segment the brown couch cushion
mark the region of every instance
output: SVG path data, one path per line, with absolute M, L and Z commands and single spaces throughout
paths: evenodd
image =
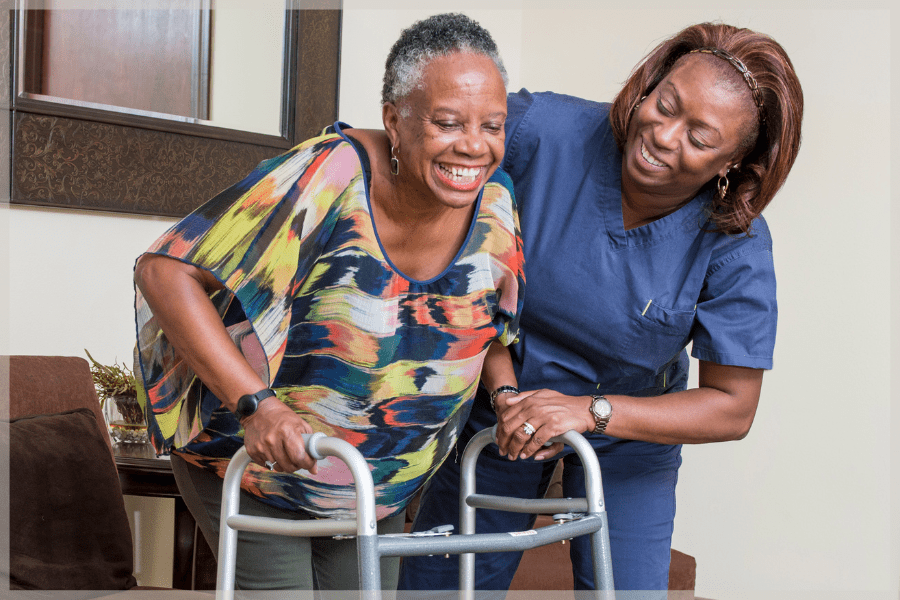
M 0 381 L 9 381 L 9 418 L 14 419 L 26 416 L 60 413 L 78 408 L 89 408 L 94 415 L 100 429 L 104 430 L 106 426 L 94 385 L 88 362 L 80 357 L 15 355 L 0 357 Z M 111 444 L 108 435 L 105 439 L 112 457 Z
M 132 539 L 115 466 L 110 453 L 106 433 L 101 431 L 92 410 L 84 408 L 55 414 L 24 417 L 10 421 L 9 429 L 10 473 L 10 588 L 16 589 L 95 590 L 126 589 L 134 587 Z

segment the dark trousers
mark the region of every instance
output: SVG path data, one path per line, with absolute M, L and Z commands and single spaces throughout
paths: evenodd
M 237 589 L 245 590 L 359 590 L 359 577 L 357 553 L 355 540 L 335 540 L 329 537 L 291 537 L 260 533 L 240 531 L 238 537 L 235 580 Z M 214 474 L 194 466 L 173 454 L 171 458 L 173 470 L 180 492 L 203 534 L 217 554 L 223 480 Z M 292 512 L 270 506 L 241 491 L 240 514 L 297 520 L 312 518 L 303 511 Z M 382 588 L 390 590 L 396 589 L 399 558 L 384 558 L 381 562 Z M 378 522 L 378 534 L 402 532 L 405 522 L 405 512 Z M 262 598 L 257 594 L 252 598 Z

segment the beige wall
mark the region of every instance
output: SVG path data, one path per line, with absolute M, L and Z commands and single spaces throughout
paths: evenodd
M 259 0 L 241 5 L 233 0 L 213 0 L 210 79 L 210 119 L 217 126 L 277 135 L 280 131 L 282 70 L 284 31 L 283 22 L 284 0 Z
M 889 460 L 900 411 L 891 412 L 891 313 L 898 300 L 890 286 L 890 52 L 891 12 L 834 9 L 853 5 L 841 2 L 826 10 L 733 10 L 711 3 L 709 8 L 610 10 L 585 1 L 563 0 L 554 11 L 540 9 L 545 3 L 483 0 L 477 10 L 465 10 L 495 34 L 511 74 L 511 89 L 552 90 L 607 101 L 639 58 L 662 38 L 692 21 L 720 20 L 770 33 L 784 45 L 794 61 L 806 94 L 803 149 L 789 181 L 767 213 L 775 241 L 780 310 L 775 369 L 767 374 L 757 420 L 747 440 L 685 449 L 679 484 L 674 546 L 698 558 L 697 594 L 722 600 L 750 598 L 897 598 L 900 561 L 899 495 L 889 495 L 899 468 Z M 0 231 L 8 231 L 8 327 L 0 326 L 0 353 L 83 355 L 84 347 L 101 360 L 128 359 L 133 339 L 131 268 L 134 259 L 172 220 L 18 207 L 0 210 Z M 360 128 L 380 125 L 379 86 L 384 55 L 402 27 L 425 15 L 457 7 L 454 3 L 399 3 L 371 11 L 363 0 L 346 0 L 343 37 L 340 118 Z M 157 569 L 146 569 L 142 584 L 166 585 L 166 558 Z M 142 549 L 142 557 L 169 552 L 170 540 L 157 540 L 156 548 Z M 149 512 L 145 507 L 139 520 L 147 527 Z

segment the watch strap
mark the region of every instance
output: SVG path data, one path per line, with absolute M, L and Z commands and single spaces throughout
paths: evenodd
M 270 388 L 266 388 L 253 394 L 249 394 L 241 396 L 238 401 L 235 412 L 239 419 L 248 417 L 255 413 L 260 402 L 265 399 L 276 395 L 275 391 Z
M 509 393 L 518 394 L 520 393 L 519 389 L 513 386 L 509 385 L 502 385 L 490 393 L 490 405 L 492 410 L 496 413 L 496 406 L 495 404 L 497 396 L 502 393 Z

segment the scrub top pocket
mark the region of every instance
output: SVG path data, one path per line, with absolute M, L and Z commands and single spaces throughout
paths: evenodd
M 672 361 L 687 345 L 696 314 L 696 308 L 689 311 L 670 309 L 650 300 L 643 306 L 636 308 L 629 324 L 625 345 L 626 355 L 643 366 L 656 372 Z

